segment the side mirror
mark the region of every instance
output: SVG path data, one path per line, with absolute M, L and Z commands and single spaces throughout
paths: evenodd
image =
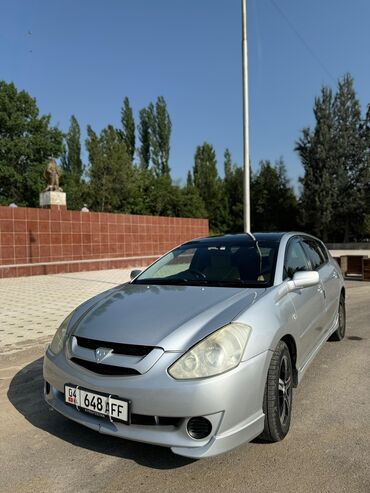
M 297 271 L 293 276 L 292 280 L 288 281 L 289 291 L 292 291 L 296 289 L 299 289 L 316 285 L 319 283 L 319 275 L 317 271 Z
M 142 270 L 136 269 L 134 270 L 132 270 L 130 274 L 130 279 L 132 280 L 138 276 L 140 273 L 141 275 Z

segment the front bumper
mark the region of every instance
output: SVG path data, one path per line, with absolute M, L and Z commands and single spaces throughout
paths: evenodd
M 263 396 L 267 373 L 272 353 L 268 350 L 242 363 L 235 369 L 222 375 L 201 380 L 181 381 L 175 380 L 168 375 L 166 370 L 179 357 L 179 353 L 165 353 L 149 371 L 141 375 L 116 377 L 95 374 L 69 361 L 63 352 L 55 357 L 48 349 L 44 359 L 45 399 L 48 404 L 63 415 L 100 433 L 117 436 L 131 440 L 169 447 L 175 453 L 183 456 L 197 458 L 212 456 L 231 449 L 258 436 L 263 431 L 264 415 L 262 409 Z M 113 394 L 132 401 L 131 412 L 136 415 L 145 416 L 179 418 L 175 425 L 162 424 L 160 419 L 154 424 L 136 424 L 126 425 L 82 412 L 64 402 L 64 386 L 67 382 L 98 392 Z M 204 416 L 212 423 L 211 434 L 202 439 L 194 439 L 187 433 L 187 424 L 190 417 Z

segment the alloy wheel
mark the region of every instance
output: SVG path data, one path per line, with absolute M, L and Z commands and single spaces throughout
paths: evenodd
M 278 386 L 278 396 L 279 416 L 281 425 L 285 426 L 289 418 L 291 406 L 292 390 L 292 376 L 291 367 L 288 360 L 288 356 L 284 355 L 281 360 L 280 365 L 279 379 Z

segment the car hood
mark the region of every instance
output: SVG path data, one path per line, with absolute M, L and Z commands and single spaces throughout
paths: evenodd
M 72 331 L 74 335 L 106 342 L 114 342 L 162 347 L 165 351 L 183 351 L 207 335 L 233 320 L 236 316 L 254 303 L 267 290 L 263 289 L 212 287 L 126 284 L 95 297 L 77 309 L 71 321 Z

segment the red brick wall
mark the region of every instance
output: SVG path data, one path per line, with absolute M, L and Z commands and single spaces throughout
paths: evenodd
M 163 253 L 176 245 L 195 237 L 208 235 L 208 219 L 195 219 L 117 214 L 72 211 L 52 209 L 18 208 L 0 207 L 0 277 L 8 277 L 112 268 L 146 265 Z

